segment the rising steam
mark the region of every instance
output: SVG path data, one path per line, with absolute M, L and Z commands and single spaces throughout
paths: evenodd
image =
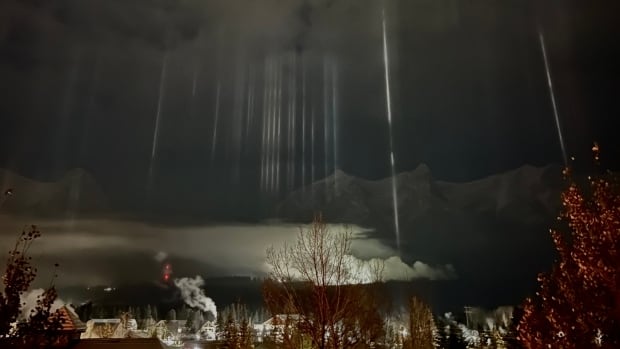
M 199 275 L 194 278 L 185 278 L 175 279 L 174 282 L 175 286 L 180 289 L 183 300 L 190 307 L 199 309 L 204 312 L 208 312 L 212 314 L 214 318 L 217 318 L 217 311 L 216 306 L 213 300 L 205 295 L 203 289 L 201 288 L 204 284 L 204 280 Z
M 167 253 L 163 251 L 158 251 L 154 257 L 155 260 L 160 263 L 164 261 L 168 256 L 168 254 Z

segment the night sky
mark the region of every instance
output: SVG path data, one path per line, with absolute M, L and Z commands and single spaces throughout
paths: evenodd
M 562 164 L 562 155 L 549 92 L 539 35 L 544 35 L 561 127 L 568 155 L 584 161 L 594 140 L 601 144 L 609 166 L 616 169 L 620 151 L 615 119 L 620 113 L 617 63 L 620 59 L 619 3 L 612 1 L 513 1 L 229 0 L 225 1 L 173 0 L 4 0 L 0 6 L 0 167 L 39 181 L 57 180 L 72 168 L 84 168 L 102 188 L 110 202 L 110 211 L 146 221 L 189 222 L 214 220 L 247 223 L 265 218 L 266 207 L 293 190 L 333 173 L 335 167 L 362 179 L 380 179 L 391 175 L 389 129 L 387 122 L 381 11 L 385 8 L 390 75 L 393 145 L 396 172 L 410 171 L 425 163 L 436 179 L 455 182 L 470 181 L 526 165 Z M 278 80 L 281 88 L 282 135 L 266 147 L 264 128 Z M 282 167 L 278 186 L 264 186 L 265 149 L 274 149 Z M 311 147 L 311 114 L 315 117 L 315 148 Z

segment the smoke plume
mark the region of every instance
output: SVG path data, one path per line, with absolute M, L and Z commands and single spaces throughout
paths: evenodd
M 167 257 L 168 259 L 168 255 L 167 253 L 163 251 L 158 251 L 154 257 L 155 260 L 160 263 L 164 261 Z
M 205 295 L 203 289 L 201 288 L 204 284 L 204 281 L 201 276 L 197 276 L 194 278 L 185 278 L 175 279 L 174 282 L 175 286 L 180 289 L 182 298 L 187 305 L 192 308 L 197 308 L 204 312 L 210 312 L 217 319 L 217 311 L 216 306 L 213 300 Z

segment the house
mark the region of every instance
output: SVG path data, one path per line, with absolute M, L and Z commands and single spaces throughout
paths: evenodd
M 59 337 L 68 343 L 71 343 L 77 341 L 81 338 L 81 334 L 86 331 L 86 326 L 79 318 L 72 307 L 68 306 L 64 306 L 60 308 L 59 307 L 58 312 L 61 323 L 61 328 L 57 331 L 60 335 Z
M 86 326 L 86 331 L 81 335 L 81 339 L 100 339 L 121 338 L 125 338 L 128 332 L 121 325 L 121 319 L 92 319 L 87 321 Z
M 206 321 L 201 327 L 199 331 L 199 333 L 200 337 L 208 341 L 215 341 L 217 338 L 217 327 L 215 322 L 213 321 Z
M 86 326 L 79 318 L 71 306 L 63 306 L 57 310 L 60 321 L 60 327 L 55 329 L 48 329 L 41 332 L 35 332 L 28 335 L 25 342 L 18 338 L 6 338 L 0 339 L 0 348 L 13 348 L 15 349 L 31 347 L 31 343 L 39 343 L 48 342 L 46 347 L 53 348 L 63 348 L 70 347 L 79 341 L 81 334 L 85 331 Z
M 267 337 L 274 336 L 276 341 L 283 341 L 282 336 L 286 331 L 295 328 L 301 320 L 301 316 L 297 314 L 277 314 L 262 323 L 253 325 L 253 329 L 256 335 L 257 342 L 261 342 Z
M 137 321 L 134 319 L 130 319 L 128 315 L 124 315 L 120 318 L 104 319 L 92 319 L 87 321 L 86 325 L 86 329 L 80 338 L 85 339 L 120 338 L 136 338 L 143 337 L 143 335 L 137 331 Z

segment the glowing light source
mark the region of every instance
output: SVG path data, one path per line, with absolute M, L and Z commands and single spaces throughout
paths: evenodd
M 168 56 L 168 52 L 166 51 L 163 56 L 162 61 L 162 65 L 160 73 L 159 86 L 158 93 L 157 106 L 155 118 L 155 122 L 153 132 L 153 138 L 152 143 L 151 156 L 148 173 L 147 182 L 147 195 L 150 195 L 150 192 L 153 180 L 154 163 L 157 152 L 159 136 L 160 122 L 164 97 L 166 78 L 167 74 Z
M 395 172 L 395 158 L 393 149 L 392 118 L 391 101 L 389 65 L 389 61 L 387 35 L 385 9 L 383 9 L 382 14 L 383 53 L 386 97 L 386 108 L 388 125 L 390 153 L 391 179 L 392 199 L 393 203 L 394 223 L 396 238 L 397 249 L 400 251 L 400 232 L 398 207 L 397 184 L 397 180 Z
M 216 103 L 215 107 L 214 124 L 212 138 L 211 157 L 211 161 L 214 161 L 216 148 L 217 138 L 217 130 L 219 117 L 220 105 L 220 95 L 221 89 L 220 82 L 218 81 L 216 93 Z
M 545 69 L 547 82 L 554 116 L 555 124 L 558 135 L 560 145 L 562 153 L 564 164 L 566 166 L 568 165 L 567 158 L 567 154 L 563 134 L 560 122 L 558 110 L 550 72 L 549 64 L 548 59 L 544 37 L 541 31 L 539 31 L 539 39 L 544 62 Z

